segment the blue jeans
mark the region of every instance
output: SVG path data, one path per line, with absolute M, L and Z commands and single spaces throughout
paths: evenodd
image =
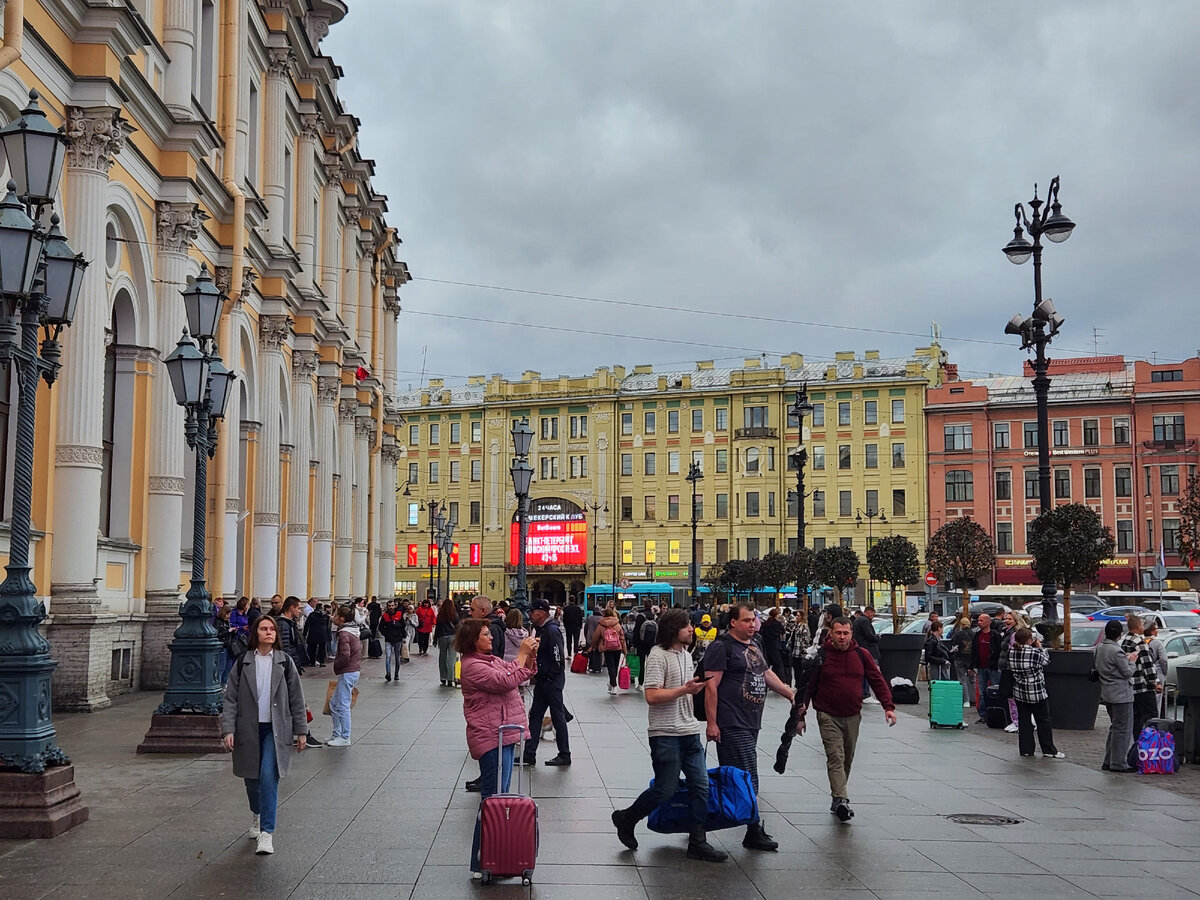
M 508 744 L 503 747 L 502 768 L 502 788 L 497 790 L 497 773 L 499 748 L 493 749 L 485 753 L 478 761 L 480 768 L 480 801 L 498 793 L 506 793 L 510 786 L 516 744 Z M 481 819 L 477 816 L 473 838 L 470 867 L 472 872 L 480 871 L 479 857 L 481 834 Z
M 255 779 L 244 779 L 251 812 L 260 816 L 260 827 L 263 832 L 271 833 L 275 830 L 279 779 L 276 755 L 276 748 L 271 723 L 258 723 L 260 758 L 259 777 Z
M 981 720 L 986 720 L 988 704 L 986 690 L 988 686 L 994 684 L 998 685 L 1000 680 L 999 669 L 976 669 L 976 675 L 977 687 L 979 695 L 978 713 Z
M 228 675 L 231 670 L 236 658 L 227 648 L 222 648 L 221 653 L 221 662 L 222 668 L 221 683 L 224 684 L 227 682 Z
M 352 690 L 359 679 L 360 672 L 348 672 L 339 675 L 337 679 L 338 683 L 330 700 L 330 707 L 333 723 L 332 737 L 349 739 L 351 730 L 351 700 Z
M 694 825 L 704 827 L 706 820 L 709 788 L 704 746 L 698 734 L 684 736 L 649 737 L 655 783 L 643 792 L 626 811 L 626 817 L 638 822 L 672 797 L 677 792 L 680 773 L 685 777 L 689 795 L 689 812 Z
M 403 641 L 393 643 L 391 642 L 385 642 L 384 646 L 385 656 L 385 674 L 393 674 L 395 678 L 398 678 L 403 655 Z

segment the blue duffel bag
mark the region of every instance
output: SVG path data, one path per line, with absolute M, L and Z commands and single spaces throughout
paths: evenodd
M 731 765 L 708 769 L 709 791 L 705 829 L 711 831 L 747 825 L 759 821 L 757 802 L 750 774 Z M 651 812 L 646 822 L 651 831 L 667 834 L 690 832 L 689 798 L 685 780 L 680 780 L 677 791 L 672 798 Z

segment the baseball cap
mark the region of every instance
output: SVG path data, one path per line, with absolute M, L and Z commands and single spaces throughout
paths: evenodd
M 532 600 L 531 607 L 531 611 L 539 610 L 549 612 L 551 608 L 549 601 L 543 598 Z
M 711 616 L 707 614 L 702 616 L 701 621 L 704 624 L 711 624 Z

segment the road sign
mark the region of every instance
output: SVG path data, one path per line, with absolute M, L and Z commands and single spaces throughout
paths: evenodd
M 1160 584 L 1166 581 L 1168 573 L 1167 568 L 1160 563 L 1156 563 L 1150 570 L 1151 579 L 1154 584 Z
M 924 580 L 927 585 L 931 586 L 935 586 L 939 583 L 939 578 L 934 572 L 930 571 L 925 574 Z
M 618 587 L 623 590 L 627 590 L 631 585 L 631 581 L 627 578 L 621 578 L 618 582 Z

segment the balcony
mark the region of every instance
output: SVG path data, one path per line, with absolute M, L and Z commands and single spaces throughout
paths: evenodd
M 1142 441 L 1143 449 L 1161 452 L 1192 452 L 1196 450 L 1197 444 L 1197 438 L 1182 438 L 1158 440 Z
M 777 438 L 778 432 L 777 428 L 765 426 L 757 426 L 753 427 L 736 428 L 734 434 L 735 439 L 773 439 Z

